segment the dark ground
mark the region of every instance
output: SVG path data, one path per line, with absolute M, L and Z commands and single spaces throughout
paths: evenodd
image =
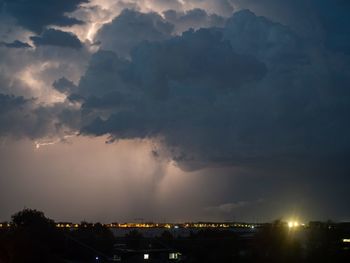
M 266 224 L 259 228 L 254 235 L 244 235 L 227 230 L 212 229 L 194 232 L 184 237 L 174 237 L 170 232 L 165 230 L 159 237 L 147 238 L 136 230 L 122 237 L 115 237 L 108 228 L 99 223 L 91 224 L 84 222 L 75 230 L 57 228 L 54 221 L 45 217 L 44 213 L 34 210 L 26 209 L 13 215 L 10 227 L 0 227 L 0 263 L 32 263 L 95 262 L 115 262 L 111 259 L 121 250 L 136 254 L 141 251 L 165 251 L 170 249 L 181 253 L 181 262 L 218 262 L 222 263 L 229 262 L 283 262 L 287 263 L 298 262 L 350 262 L 350 243 L 345 243 L 342 239 L 350 237 L 350 224 L 337 224 L 329 222 L 314 222 L 302 229 L 291 230 L 284 223 L 277 221 L 270 224 Z M 149 260 L 147 262 L 160 262 Z M 162 262 L 171 262 L 167 260 Z

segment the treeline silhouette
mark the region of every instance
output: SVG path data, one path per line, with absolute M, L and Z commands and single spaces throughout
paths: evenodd
M 208 229 L 192 232 L 186 236 L 174 236 L 171 231 L 165 230 L 159 237 L 149 238 L 143 236 L 141 232 L 134 230 L 122 237 L 115 237 L 109 228 L 99 223 L 82 222 L 76 229 L 57 228 L 54 221 L 46 217 L 43 212 L 30 209 L 25 209 L 13 215 L 9 227 L 0 228 L 0 263 L 23 263 L 40 262 L 44 263 L 105 262 L 112 262 L 116 247 L 121 245 L 129 250 L 139 250 L 163 248 L 171 248 L 181 252 L 182 256 L 181 262 L 211 262 L 215 263 L 236 262 L 277 262 L 293 263 L 298 262 L 350 262 L 350 247 L 343 240 L 350 237 L 349 224 L 337 224 L 330 222 L 311 222 L 307 228 L 299 230 L 292 230 L 280 221 L 265 224 L 252 234 L 246 233 L 239 233 L 228 230 Z

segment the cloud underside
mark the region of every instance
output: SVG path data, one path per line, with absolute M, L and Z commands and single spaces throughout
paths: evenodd
M 77 124 L 79 123 L 79 114 L 74 108 L 67 104 L 63 103 L 58 103 L 51 106 L 41 106 L 36 103 L 35 99 L 28 99 L 18 96 L 8 95 L 0 93 L 0 135 L 3 136 L 13 137 L 18 139 L 24 136 L 34 139 L 46 137 L 64 136 L 71 133 L 74 129 L 78 128 Z
M 82 117 L 84 125 L 81 130 L 83 134 L 96 135 L 111 134 L 115 139 L 134 138 L 152 138 L 160 141 L 166 146 L 172 157 L 185 169 L 194 169 L 209 165 L 255 165 L 292 164 L 300 160 L 316 162 L 327 157 L 347 156 L 349 143 L 348 135 L 349 129 L 346 118 L 349 107 L 346 85 L 349 81 L 349 74 L 344 72 L 337 78 L 336 66 L 338 55 L 321 46 L 317 47 L 301 37 L 288 27 L 257 16 L 250 11 L 244 10 L 234 14 L 222 28 L 212 28 L 188 31 L 177 37 L 158 33 L 154 39 L 145 38 L 141 43 L 140 35 L 136 33 L 137 43 L 131 50 L 115 48 L 109 51 L 100 51 L 91 58 L 90 64 L 73 95 L 83 99 Z M 124 33 L 132 29 L 140 16 L 133 11 L 132 15 L 125 13 L 101 30 L 99 41 L 104 45 L 104 32 L 108 32 L 107 43 L 114 47 L 121 46 L 126 39 L 113 38 L 122 28 L 120 23 L 132 26 L 123 28 Z M 154 25 L 163 18 L 143 14 L 142 20 L 151 21 L 149 28 L 156 29 Z M 347 67 L 350 60 L 345 59 L 341 62 Z M 159 24 L 164 31 L 165 24 Z
M 37 102 L 17 97 L 2 97 L 9 105 L 21 103 L 21 107 L 0 109 L 3 126 L 2 134 L 10 134 L 13 126 L 8 123 L 30 119 L 30 128 L 18 129 L 18 133 L 33 138 L 64 129 L 77 129 L 82 134 L 92 136 L 111 135 L 111 140 L 147 138 L 158 141 L 164 148 L 157 149 L 156 155 L 164 153 L 185 169 L 193 170 L 206 166 L 239 165 L 293 165 L 297 162 L 318 162 L 325 159 L 343 162 L 349 152 L 349 125 L 347 119 L 349 109 L 350 58 L 347 34 L 348 27 L 333 21 L 331 15 L 319 10 L 314 11 L 324 15 L 317 20 L 317 31 L 299 31 L 298 25 L 286 26 L 244 10 L 227 17 L 214 14 L 201 9 L 185 10 L 174 6 L 174 10 L 168 10 L 163 13 L 143 13 L 133 10 L 125 10 L 99 30 L 94 39 L 101 49 L 91 56 L 89 64 L 80 80 L 74 82 L 64 75 L 53 82 L 53 89 L 67 96 L 66 102 L 49 107 L 38 107 Z M 30 38 L 38 49 L 68 47 L 77 52 L 85 46 L 75 35 L 55 29 L 46 29 L 48 25 L 72 25 L 79 22 L 65 16 L 83 2 L 77 0 L 56 4 L 56 11 L 51 10 L 48 16 L 32 18 L 36 11 L 24 15 L 16 1 L 5 1 L 8 11 L 20 25 L 38 34 Z M 2 43 L 1 48 L 26 48 L 28 44 L 19 41 Z M 255 0 L 245 2 L 251 8 L 267 13 Z M 243 1 L 220 1 L 222 7 L 226 6 L 243 5 Z M 294 8 L 302 6 L 300 1 L 286 5 Z M 157 1 L 158 6 L 166 5 L 166 1 Z M 268 6 L 277 1 L 265 1 Z M 209 1 L 204 1 L 202 6 L 209 5 Z M 49 7 L 44 3 L 40 10 Z M 344 17 L 343 11 L 339 11 L 340 17 Z M 41 116 L 40 126 L 36 119 Z M 343 24 L 349 24 L 345 17 Z M 330 7 L 322 2 L 322 7 Z M 15 116 L 8 119 L 3 116 Z M 39 132 L 36 127 L 43 127 Z
M 71 33 L 58 30 L 54 29 L 48 29 L 43 31 L 43 33 L 39 36 L 32 36 L 31 39 L 36 46 L 56 46 L 72 48 L 78 49 L 83 47 L 81 46 L 83 46 L 79 39 L 73 34 Z
M 86 0 L 48 0 L 44 1 L 38 0 L 25 1 L 21 0 L 2 0 L 0 3 L 0 11 L 2 9 L 6 12 L 14 17 L 19 25 L 32 31 L 36 33 L 40 33 L 45 27 L 49 25 L 68 26 L 72 26 L 72 25 L 81 23 L 83 22 L 71 17 L 67 16 L 66 13 L 72 12 L 77 8 L 79 4 L 89 2 Z

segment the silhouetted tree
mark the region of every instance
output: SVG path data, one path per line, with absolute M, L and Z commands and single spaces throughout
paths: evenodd
M 55 227 L 54 221 L 45 217 L 44 213 L 36 210 L 29 209 L 25 209 L 12 216 L 12 228 L 2 240 L 6 245 L 6 258 L 3 262 L 9 262 L 13 263 L 22 262 L 62 262 L 60 254 L 62 254 L 63 250 L 62 244 L 63 236 L 59 233 Z

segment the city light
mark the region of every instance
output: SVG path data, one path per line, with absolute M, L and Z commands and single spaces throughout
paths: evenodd
M 198 223 L 194 222 L 190 223 L 191 222 L 185 223 L 151 223 L 153 222 L 145 223 L 130 223 L 126 222 L 124 223 L 114 223 L 102 224 L 106 227 L 111 228 L 137 228 L 141 229 L 146 228 L 164 228 L 169 229 L 192 228 L 245 228 L 254 229 L 258 227 L 258 224 L 238 223 L 233 222 L 229 223 L 202 222 Z M 57 228 L 63 228 L 70 229 L 82 227 L 88 227 L 88 225 L 84 224 L 70 223 L 64 222 L 60 222 L 55 224 Z M 293 221 L 291 227 L 296 226 L 303 225 Z M 0 227 L 7 227 L 2 223 Z M 91 226 L 95 226 L 92 223 Z
M 296 228 L 300 226 L 300 223 L 297 221 L 289 221 L 288 223 L 288 227 L 291 228 Z

